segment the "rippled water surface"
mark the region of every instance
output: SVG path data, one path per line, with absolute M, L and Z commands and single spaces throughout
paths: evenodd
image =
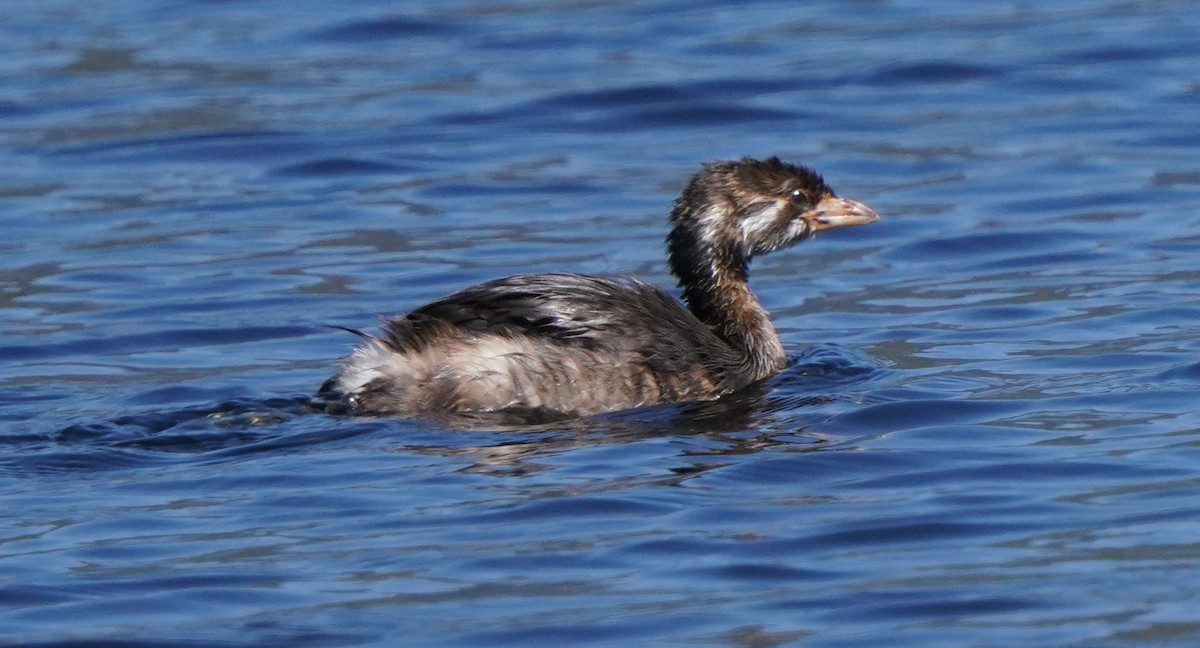
M 1200 644 L 1200 44 L 1200 6 L 1190 2 L 582 2 L 12 2 L 0 5 L 0 157 L 0 644 L 343 646 L 1192 646 Z M 671 287 L 661 250 L 665 213 L 686 176 L 705 159 L 774 155 L 815 165 L 839 193 L 872 204 L 885 220 L 757 260 L 752 280 L 796 363 L 760 388 L 711 404 L 647 409 L 539 428 L 449 429 L 428 422 L 315 414 L 304 403 L 354 341 L 344 331 L 484 279 L 528 271 L 634 272 Z

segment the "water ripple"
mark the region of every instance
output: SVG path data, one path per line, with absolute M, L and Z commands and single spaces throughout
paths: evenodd
M 9 645 L 388 646 L 403 638 L 419 645 L 1074 646 L 1195 643 L 1200 331 L 1200 190 L 1196 160 L 1197 8 L 1174 0 L 1075 0 L 1049 5 L 879 3 L 449 2 L 314 4 L 200 2 L 80 3 L 4 3 L 0 242 L 0 505 L 0 634 Z M 779 376 L 715 402 L 672 405 L 532 426 L 487 416 L 458 421 L 346 416 L 308 399 L 352 341 L 328 325 L 360 327 L 483 279 L 535 271 L 632 272 L 671 288 L 662 250 L 666 214 L 687 174 L 702 160 L 774 155 L 814 164 L 838 192 L 877 207 L 884 220 L 754 260 L 751 280 L 781 334 L 791 363 Z

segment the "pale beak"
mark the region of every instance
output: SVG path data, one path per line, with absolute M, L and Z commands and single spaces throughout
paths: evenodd
M 872 209 L 864 204 L 850 199 L 827 196 L 819 201 L 813 208 L 806 213 L 805 217 L 813 223 L 813 231 L 816 232 L 834 228 L 869 224 L 879 220 L 880 216 Z

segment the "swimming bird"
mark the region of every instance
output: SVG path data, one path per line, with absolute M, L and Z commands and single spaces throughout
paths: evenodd
M 388 320 L 378 335 L 361 334 L 362 342 L 318 392 L 321 397 L 338 399 L 355 412 L 409 416 L 463 415 L 506 412 L 536 415 L 539 420 L 577 417 L 656 404 L 712 400 L 779 373 L 788 360 L 767 312 L 747 285 L 750 259 L 806 240 L 823 230 L 872 223 L 880 217 L 865 204 L 836 196 L 817 171 L 774 158 L 707 162 L 690 178 L 671 210 L 666 245 L 670 270 L 678 280 L 685 306 L 666 292 L 636 277 L 552 273 L 509 276 L 467 288 Z

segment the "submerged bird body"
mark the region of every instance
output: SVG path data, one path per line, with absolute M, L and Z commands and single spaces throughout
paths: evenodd
M 512 276 L 468 288 L 389 320 L 379 336 L 368 336 L 320 391 L 342 397 L 356 411 L 407 415 L 436 415 L 499 412 L 536 412 L 541 418 L 580 416 L 653 404 L 710 400 L 779 372 L 787 360 L 769 317 L 747 286 L 749 259 L 805 239 L 821 229 L 874 222 L 879 216 L 860 203 L 836 197 L 816 172 L 774 159 L 708 163 L 691 179 L 673 208 L 667 244 L 671 271 L 679 278 L 687 308 L 663 291 L 639 279 L 560 273 Z

